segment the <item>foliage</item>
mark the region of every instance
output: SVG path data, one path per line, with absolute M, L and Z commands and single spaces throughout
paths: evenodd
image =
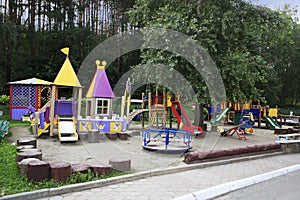
M 64 61 L 64 57 L 59 50 L 66 46 L 70 47 L 70 59 L 75 70 L 77 72 L 81 64 L 89 52 L 103 40 L 115 34 L 121 30 L 126 32 L 128 20 L 124 14 L 124 12 L 133 6 L 134 0 L 109 1 L 105 0 L 90 0 L 86 1 L 78 0 L 64 0 L 60 1 L 46 0 L 30 1 L 24 4 L 23 1 L 1 1 L 0 6 L 3 12 L 0 16 L 0 35 L 1 39 L 0 50 L 1 55 L 0 60 L 0 64 L 4 70 L 0 71 L 0 93 L 4 93 L 8 94 L 9 90 L 5 83 L 12 81 L 35 77 L 50 81 L 53 81 Z M 120 72 L 125 71 L 129 68 L 132 59 L 124 56 L 113 64 L 108 73 L 113 81 L 113 84 L 121 76 Z
M 69 183 L 67 184 L 73 184 L 85 182 L 90 181 L 98 180 L 100 178 L 96 176 L 96 178 L 93 174 L 91 170 L 88 170 L 88 173 L 85 174 L 77 172 L 78 173 L 73 173 L 70 178 L 67 182 Z
M 128 14 L 130 18 L 130 22 L 141 28 L 146 27 L 156 27 L 176 30 L 189 36 L 199 42 L 207 50 L 219 69 L 225 85 L 228 101 L 241 102 L 252 100 L 254 101 L 259 100 L 263 101 L 267 99 L 271 105 L 284 102 L 279 98 L 282 92 L 288 95 L 283 86 L 292 84 L 293 98 L 296 104 L 299 92 L 297 81 L 300 78 L 294 74 L 298 72 L 295 64 L 299 58 L 294 57 L 297 53 L 299 46 L 297 43 L 299 35 L 299 26 L 292 18 L 293 14 L 293 10 L 287 7 L 282 11 L 274 11 L 263 6 L 255 6 L 243 0 L 237 0 L 213 1 L 209 0 L 195 1 L 163 0 L 151 2 L 144 0 L 137 0 L 132 10 Z M 147 49 L 142 52 L 142 64 L 149 63 L 161 63 L 175 69 L 184 75 L 197 93 L 198 97 L 202 103 L 209 103 L 209 95 L 204 81 L 193 69 L 185 60 L 178 56 L 162 50 Z M 156 41 L 158 39 L 146 33 L 145 42 Z M 289 76 L 293 81 L 286 80 Z
M 266 99 L 273 106 L 297 105 L 300 99 L 299 76 L 295 76 L 299 73 L 299 25 L 295 20 L 295 9 L 287 6 L 280 10 L 274 11 L 263 6 L 256 6 L 245 0 L 226 0 L 222 1 L 210 0 L 191 0 L 187 1 L 173 0 L 120 0 L 116 1 L 100 0 L 95 1 L 69 0 L 58 1 L 50 0 L 39 0 L 24 4 L 20 1 L 0 1 L 4 11 L 0 16 L 0 35 L 1 39 L 0 48 L 0 64 L 4 68 L 0 72 L 0 94 L 9 94 L 9 89 L 5 83 L 12 81 L 35 77 L 50 81 L 54 80 L 64 60 L 64 56 L 58 51 L 65 46 L 70 46 L 70 59 L 76 72 L 88 53 L 101 42 L 111 36 L 122 31 L 131 30 L 136 27 L 156 27 L 172 29 L 189 36 L 198 42 L 207 50 L 219 69 L 225 83 L 228 100 L 233 101 L 260 100 Z M 135 51 L 122 56 L 113 62 L 107 71 L 112 87 L 124 73 L 134 66 L 152 63 L 161 63 L 181 73 L 197 92 L 198 100 L 202 103 L 209 103 L 209 92 L 203 78 L 195 71 L 194 67 L 183 58 L 166 51 L 151 49 L 146 49 L 141 52 Z M 155 36 L 145 33 L 145 42 L 156 40 Z M 167 73 L 169 79 L 173 73 Z M 129 11 L 127 16 L 125 11 Z
M 292 112 L 293 110 L 293 115 L 296 116 L 300 116 L 300 106 L 296 107 L 287 107 L 279 108 L 279 112 L 284 115 L 289 115 L 291 110 Z
M 9 104 L 3 105 L 0 104 L 0 109 L 3 113 L 1 117 L 0 115 L 0 119 L 3 120 L 8 120 L 8 122 L 10 118 L 9 115 Z
M 0 104 L 4 105 L 8 105 L 10 100 L 10 97 L 6 95 L 1 95 L 0 98 Z

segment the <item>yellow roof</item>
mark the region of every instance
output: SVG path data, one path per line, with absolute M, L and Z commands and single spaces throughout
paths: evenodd
M 95 86 L 96 74 L 95 74 L 92 81 L 90 86 L 86 94 L 86 98 L 91 98 L 92 96 L 93 90 Z
M 63 65 L 55 79 L 53 83 L 56 85 L 66 86 L 77 87 L 81 87 L 81 85 L 74 70 L 68 57 L 67 57 Z

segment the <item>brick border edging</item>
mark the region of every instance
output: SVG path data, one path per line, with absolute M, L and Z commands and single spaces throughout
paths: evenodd
M 51 188 L 36 190 L 34 191 L 21 193 L 0 197 L 0 200 L 29 200 L 33 199 L 44 198 L 68 193 L 72 192 L 76 192 L 84 190 L 91 189 L 98 187 L 102 187 L 115 184 L 127 182 L 149 177 L 175 173 L 202 168 L 214 166 L 236 162 L 240 162 L 250 160 L 258 159 L 273 156 L 282 155 L 282 152 L 277 152 L 273 153 L 259 155 L 251 156 L 235 158 L 224 160 L 215 161 L 190 165 L 171 167 L 164 169 L 158 169 L 142 172 L 116 177 L 94 181 L 76 184 L 68 185 L 56 188 Z

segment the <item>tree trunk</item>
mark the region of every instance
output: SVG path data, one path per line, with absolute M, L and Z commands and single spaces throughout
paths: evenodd
M 195 113 L 194 124 L 197 126 L 201 126 L 203 129 L 204 123 L 204 119 L 203 104 L 200 104 L 196 103 L 195 106 Z
M 99 33 L 99 0 L 95 0 L 95 10 L 94 8 L 95 14 L 94 13 L 95 17 L 94 15 L 95 18 L 95 32 L 97 36 Z

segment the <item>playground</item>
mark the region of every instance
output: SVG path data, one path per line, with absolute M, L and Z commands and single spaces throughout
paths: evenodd
M 43 153 L 43 160 L 51 161 L 62 161 L 74 164 L 92 164 L 107 163 L 110 159 L 118 157 L 126 157 L 131 159 L 131 163 L 133 171 L 142 171 L 151 170 L 173 166 L 185 165 L 183 158 L 184 154 L 164 154 L 155 152 L 147 151 L 142 148 L 141 129 L 141 125 L 132 125 L 132 129 L 128 132 L 131 136 L 128 140 L 122 140 L 118 139 L 113 141 L 106 139 L 101 140 L 99 143 L 89 143 L 86 141 L 79 141 L 76 143 L 67 143 L 61 144 L 57 137 L 52 138 L 46 135 L 42 136 L 38 139 L 38 147 Z M 244 147 L 249 145 L 270 143 L 276 141 L 277 135 L 274 135 L 273 130 L 263 129 L 255 129 L 255 132 L 251 135 L 247 135 L 247 140 L 239 140 L 235 134 L 231 137 L 220 137 L 219 133 L 209 131 L 199 137 L 193 137 L 191 144 L 192 148 L 190 151 L 206 151 L 224 149 L 236 147 Z M 10 129 L 13 133 L 12 137 L 8 137 L 9 143 L 14 143 L 19 139 L 31 139 L 33 135 L 29 132 L 28 127 L 14 127 Z
M 72 164 L 95 166 L 100 169 L 104 167 L 113 160 L 130 163 L 124 171 L 132 170 L 137 171 L 152 170 L 171 166 L 186 165 L 183 161 L 187 152 L 213 152 L 217 150 L 226 150 L 237 151 L 241 148 L 251 146 L 253 147 L 273 143 L 278 139 L 275 133 L 293 133 L 300 130 L 287 127 L 282 124 L 282 117 L 287 117 L 278 114 L 278 108 L 270 108 L 252 104 L 252 102 L 238 103 L 227 102 L 217 106 L 208 106 L 208 116 L 205 123 L 205 128 L 193 123 L 190 111 L 183 105 L 180 98 L 180 94 L 175 94 L 163 88 L 160 95 L 156 89 L 155 95 L 150 92 L 142 93 L 140 100 L 131 99 L 131 82 L 129 77 L 124 90 L 124 96 L 116 97 L 112 89 L 105 71 L 106 61 L 95 60 L 95 72 L 85 94 L 82 91 L 82 86 L 73 69 L 69 57 L 69 49 L 65 48 L 61 51 L 66 54 L 66 59 L 53 82 L 46 81 L 35 78 L 20 81 L 10 82 L 10 118 L 14 120 L 28 120 L 31 125 L 33 136 L 26 127 L 14 127 L 10 129 L 14 136 L 8 138 L 10 143 L 16 143 L 16 141 L 37 138 L 37 147 L 31 151 L 19 152 L 17 157 L 35 154 L 40 159 L 50 163 L 39 163 L 45 165 L 54 162 L 61 162 Z M 74 90 L 72 98 L 66 98 L 62 92 L 68 89 Z M 119 109 L 115 108 L 114 98 L 120 98 Z M 140 102 L 141 106 L 132 110 L 132 102 Z M 140 123 L 131 123 L 135 116 L 139 116 Z M 48 101 L 42 103 L 42 96 Z M 196 109 L 191 112 L 195 115 Z M 255 154 L 261 154 L 257 150 Z

